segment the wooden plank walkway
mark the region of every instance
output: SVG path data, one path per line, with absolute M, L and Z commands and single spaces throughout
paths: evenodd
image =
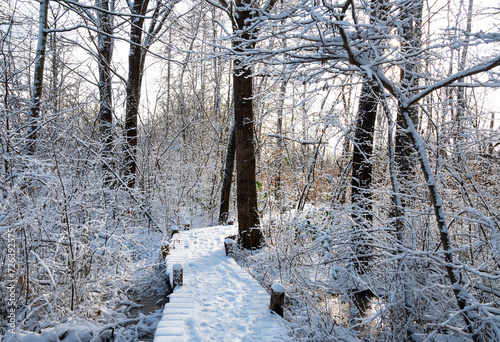
M 167 272 L 171 275 L 173 265 L 179 263 L 183 265 L 184 285 L 176 287 L 173 293 L 169 296 L 170 302 L 165 305 L 162 318 L 157 327 L 154 342 L 184 342 L 227 341 L 232 342 L 289 341 L 287 322 L 269 310 L 270 295 L 247 272 L 239 267 L 232 258 L 225 256 L 224 243 L 225 237 L 236 233 L 236 228 L 231 226 L 219 226 L 180 232 L 180 242 L 174 242 L 175 247 L 167 257 Z M 173 240 L 178 240 L 176 234 Z

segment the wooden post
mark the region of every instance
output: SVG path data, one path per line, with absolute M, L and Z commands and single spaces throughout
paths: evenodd
M 166 259 L 170 252 L 170 248 L 168 244 L 166 245 L 161 246 L 161 253 L 163 260 L 167 260 Z
M 285 293 L 285 289 L 284 286 L 278 283 L 276 283 L 271 286 L 271 288 L 270 309 L 282 317 L 283 317 L 283 309 Z
M 171 239 L 174 243 L 176 241 L 180 243 L 180 237 L 179 230 L 177 229 L 172 229 L 171 232 Z M 177 240 L 174 240 L 174 235 L 177 234 Z
M 231 258 L 234 254 L 233 248 L 234 246 L 234 240 L 228 237 L 228 238 L 225 239 L 224 243 L 226 256 L 231 256 Z
M 183 268 L 181 264 L 177 263 L 172 266 L 173 272 L 172 271 L 173 282 L 173 286 L 174 290 L 177 286 L 182 286 L 183 284 Z

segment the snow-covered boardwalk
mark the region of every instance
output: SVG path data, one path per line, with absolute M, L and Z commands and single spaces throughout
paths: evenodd
M 177 287 L 169 297 L 170 301 L 165 306 L 162 318 L 157 327 L 154 342 L 194 342 L 215 341 L 219 342 L 250 341 L 289 341 L 286 321 L 269 310 L 270 296 L 247 272 L 239 267 L 233 259 L 225 256 L 224 237 L 237 233 L 234 226 L 219 226 L 180 232 L 180 242 L 174 242 L 175 246 L 167 257 L 167 271 L 171 274 L 173 265 L 179 263 L 183 265 L 184 285 Z M 173 240 L 178 240 L 176 234 Z

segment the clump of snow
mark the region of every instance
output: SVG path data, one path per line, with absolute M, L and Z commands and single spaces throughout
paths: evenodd
M 272 290 L 277 293 L 285 293 L 285 288 L 282 284 L 278 283 L 274 283 L 271 287 Z

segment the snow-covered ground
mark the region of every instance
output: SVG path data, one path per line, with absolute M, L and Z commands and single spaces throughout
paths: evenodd
M 180 241 L 177 241 L 177 233 L 171 243 L 171 251 L 167 259 L 167 272 L 171 272 L 174 264 L 179 263 L 183 264 L 184 286 L 176 288 L 170 296 L 170 302 L 165 305 L 162 318 L 158 324 L 154 342 L 187 341 L 191 342 L 204 341 L 290 341 L 287 322 L 269 310 L 270 298 L 266 290 L 231 258 L 225 256 L 224 243 L 225 237 L 236 233 L 235 226 L 218 226 L 180 232 Z

